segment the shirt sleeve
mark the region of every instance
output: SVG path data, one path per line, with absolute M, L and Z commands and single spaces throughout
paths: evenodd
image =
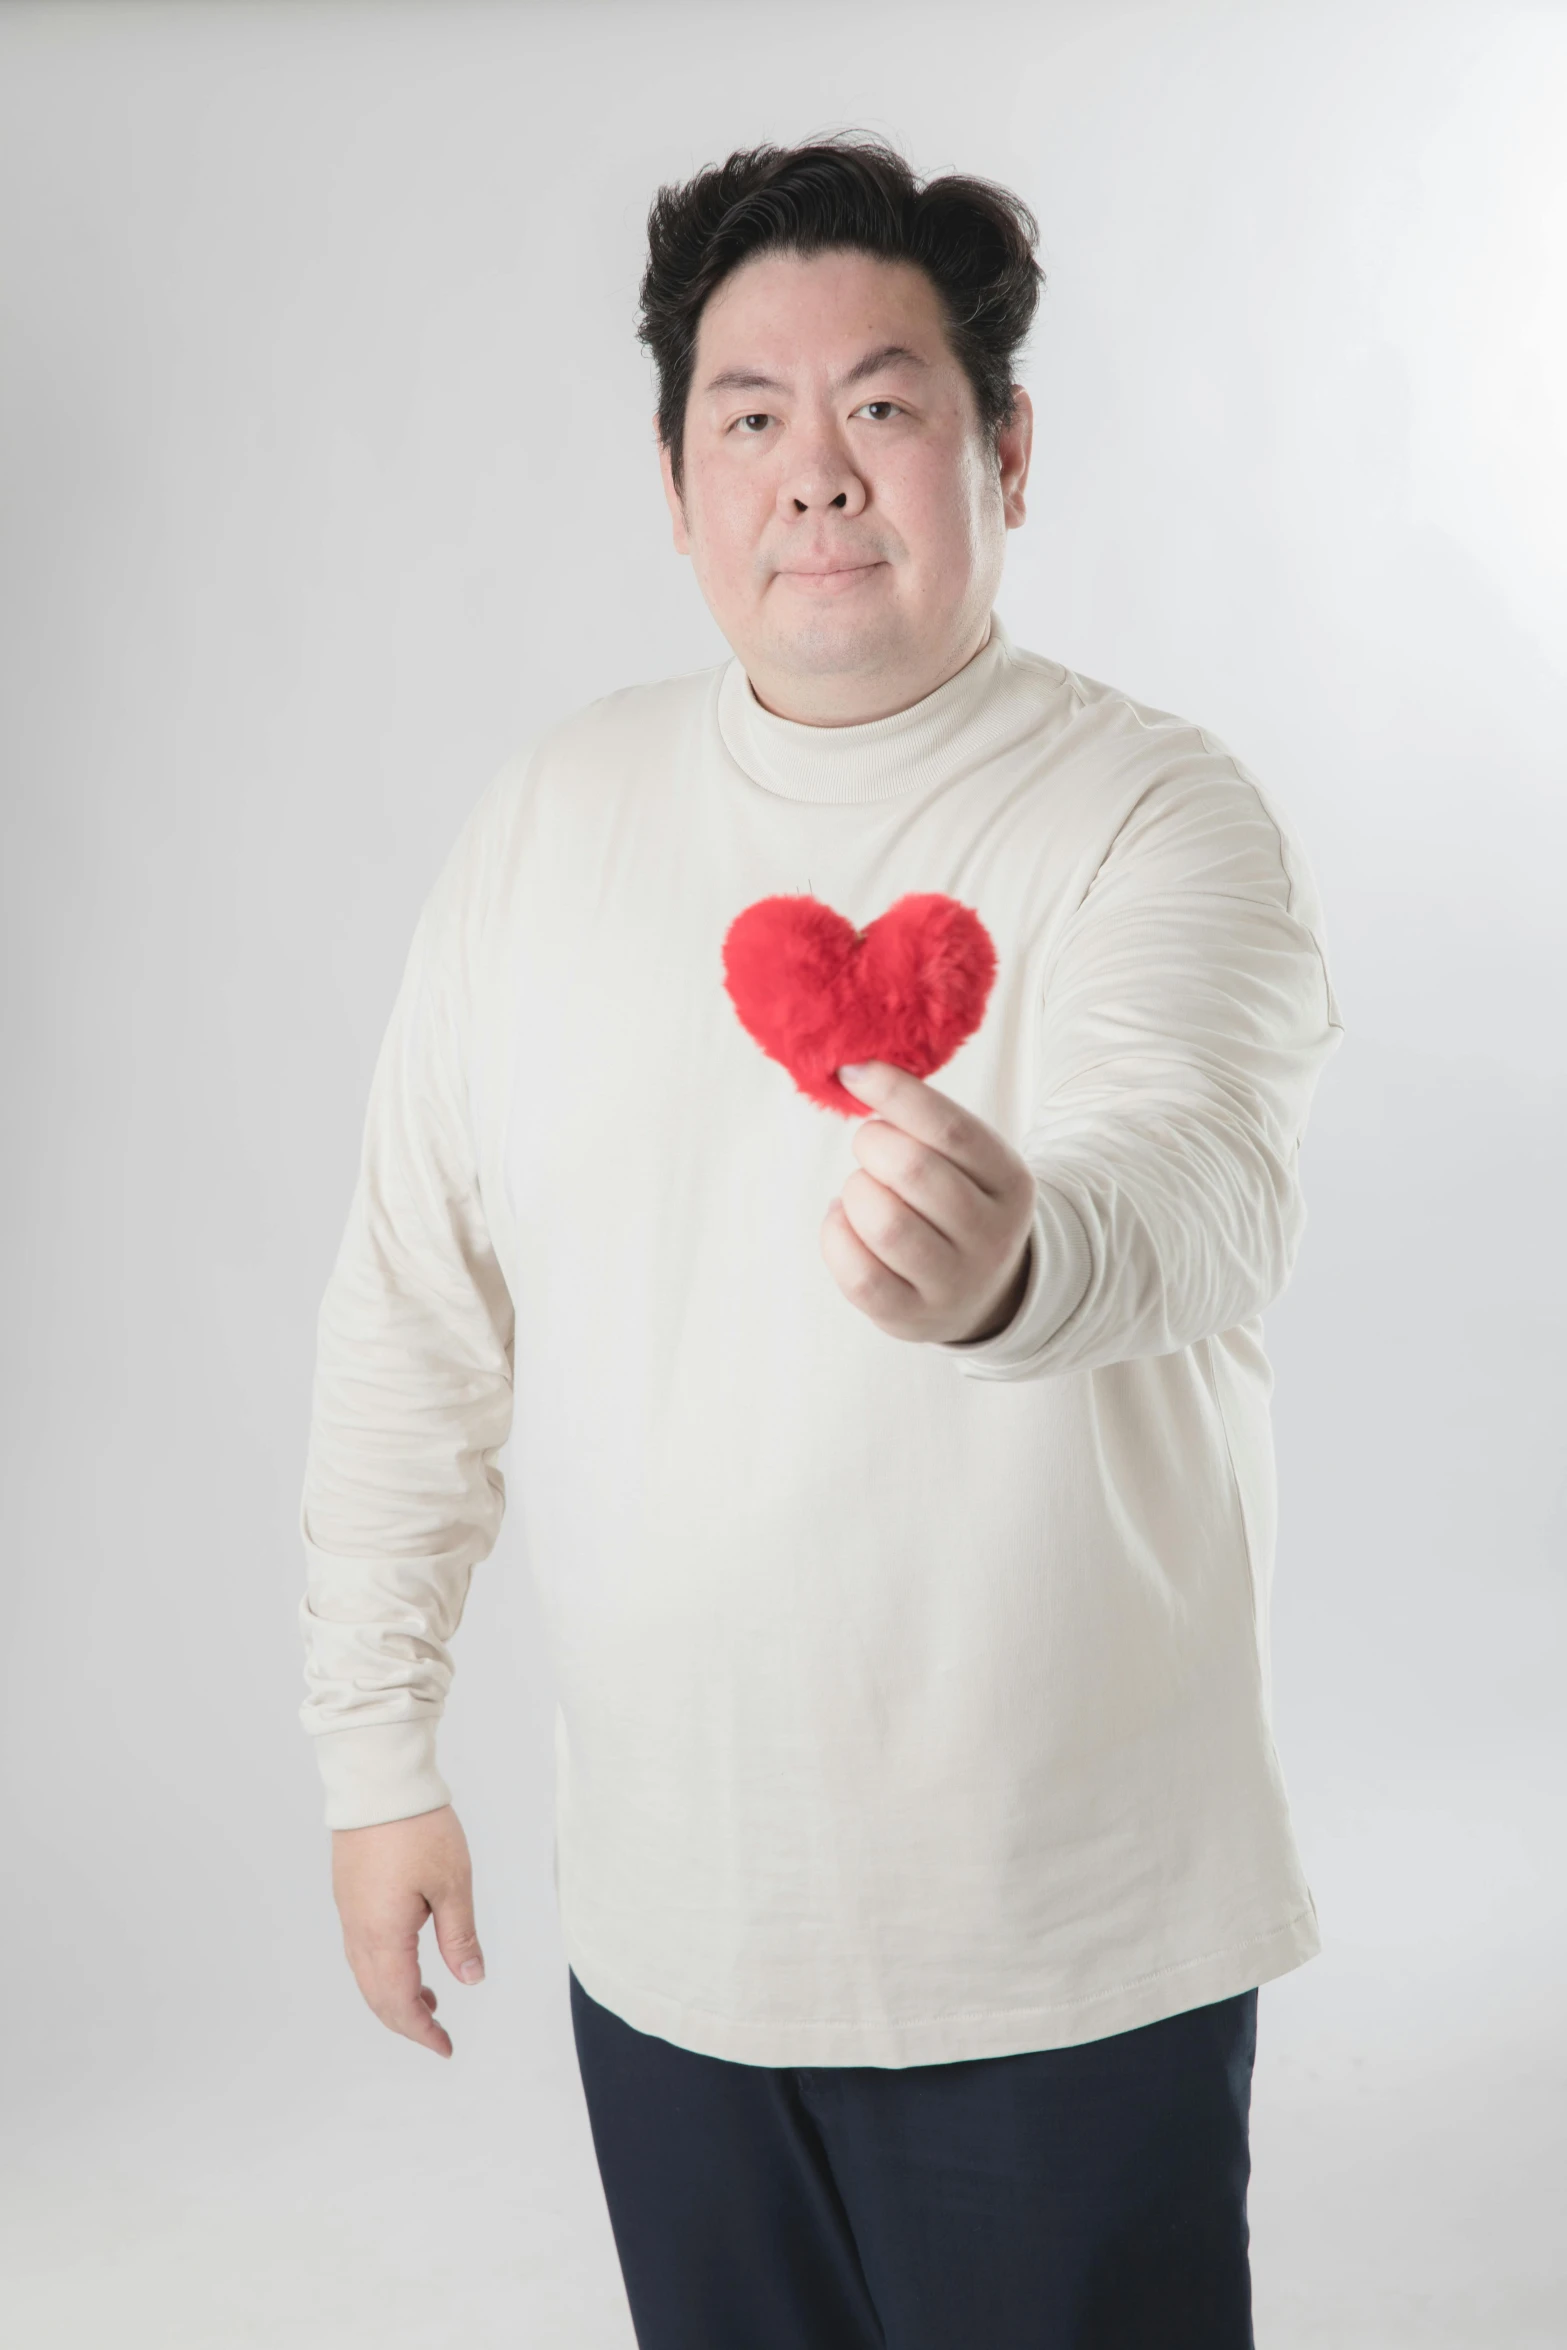
M 329 1828 L 370 1825 L 435 1809 L 451 1799 L 436 1762 L 435 1733 L 453 1672 L 449 1644 L 460 1622 L 473 1569 L 494 1547 L 506 1497 L 497 1457 L 511 1430 L 514 1317 L 480 1199 L 470 1108 L 472 902 L 479 810 L 458 843 L 420 916 L 372 1077 L 359 1166 L 346 1224 L 319 1311 L 309 1440 L 299 1520 L 307 1573 L 300 1609 L 307 1695 L 299 1711 L 322 1771 Z
M 985 1340 L 944 1344 L 965 1376 L 1023 1380 L 1174 1352 L 1258 1314 L 1288 1283 L 1305 1223 L 1298 1157 L 1315 1083 L 1344 1033 L 1324 954 L 1314 881 L 1297 844 L 1252 778 L 1228 756 L 1191 757 L 1150 785 L 1128 815 L 1047 963 L 1030 1121 L 1019 1148 L 1037 1176 L 1027 1288 L 1012 1322 Z

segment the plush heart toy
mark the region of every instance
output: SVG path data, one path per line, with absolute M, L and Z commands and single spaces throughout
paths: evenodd
M 903 895 L 861 932 L 831 907 L 807 893 L 758 899 L 732 920 L 721 947 L 725 985 L 743 1026 L 767 1054 L 788 1069 L 798 1089 L 820 1105 L 850 1116 L 868 1113 L 834 1075 L 840 1064 L 883 1059 L 923 1078 L 942 1066 L 980 1023 L 998 964 L 991 937 L 974 911 L 940 892 Z

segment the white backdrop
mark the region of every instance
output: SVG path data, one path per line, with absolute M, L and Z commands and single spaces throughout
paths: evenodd
M 503 756 L 591 695 L 723 652 L 666 532 L 632 311 L 651 190 L 740 144 L 860 123 L 903 141 L 918 167 L 988 171 L 1036 205 L 1049 284 L 1026 372 L 1041 418 L 1030 526 L 1013 544 L 1001 611 L 1019 640 L 1216 729 L 1281 795 L 1317 869 L 1348 1038 L 1321 1088 L 1304 1161 L 1311 1222 L 1293 1285 L 1269 1315 L 1283 1512 L 1274 1625 L 1279 1740 L 1327 1949 L 1262 1997 L 1252 2214 L 1262 2350 L 1558 2346 L 1567 2335 L 1563 2138 L 1563 1266 L 1564 452 L 1567 11 L 1447 0 L 1033 0 L 1032 6 L 192 5 L 13 5 L 0 10 L 7 1027 L 5 1596 L 7 2301 L 27 2350 L 340 2350 L 631 2343 L 574 2066 L 550 1875 L 550 1683 L 521 1545 L 505 1532 L 468 1605 L 442 1752 L 475 1853 L 486 1987 L 435 1979 L 458 2052 L 446 2066 L 376 2024 L 341 1959 L 299 1673 L 295 1531 L 316 1307 L 347 1206 L 370 1067 L 419 904 L 458 825 Z

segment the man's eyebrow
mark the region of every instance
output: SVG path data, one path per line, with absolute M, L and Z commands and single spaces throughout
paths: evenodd
M 928 363 L 909 347 L 889 343 L 865 355 L 849 369 L 834 388 L 847 388 L 897 363 L 924 369 Z M 746 390 L 785 391 L 786 385 L 758 370 L 734 367 L 722 371 L 706 381 L 703 391 Z
M 782 383 L 760 372 L 741 368 L 729 368 L 710 378 L 703 387 L 705 391 L 758 389 L 780 391 L 787 389 Z
M 855 364 L 840 380 L 839 389 L 851 386 L 895 364 L 902 364 L 920 368 L 925 368 L 928 363 L 910 348 L 896 344 L 889 344 L 869 353 Z

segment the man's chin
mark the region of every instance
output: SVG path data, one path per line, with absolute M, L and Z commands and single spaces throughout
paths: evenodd
M 906 631 L 889 614 L 856 617 L 824 614 L 776 633 L 766 647 L 769 663 L 780 672 L 815 678 L 871 676 L 904 666 L 911 650 Z

